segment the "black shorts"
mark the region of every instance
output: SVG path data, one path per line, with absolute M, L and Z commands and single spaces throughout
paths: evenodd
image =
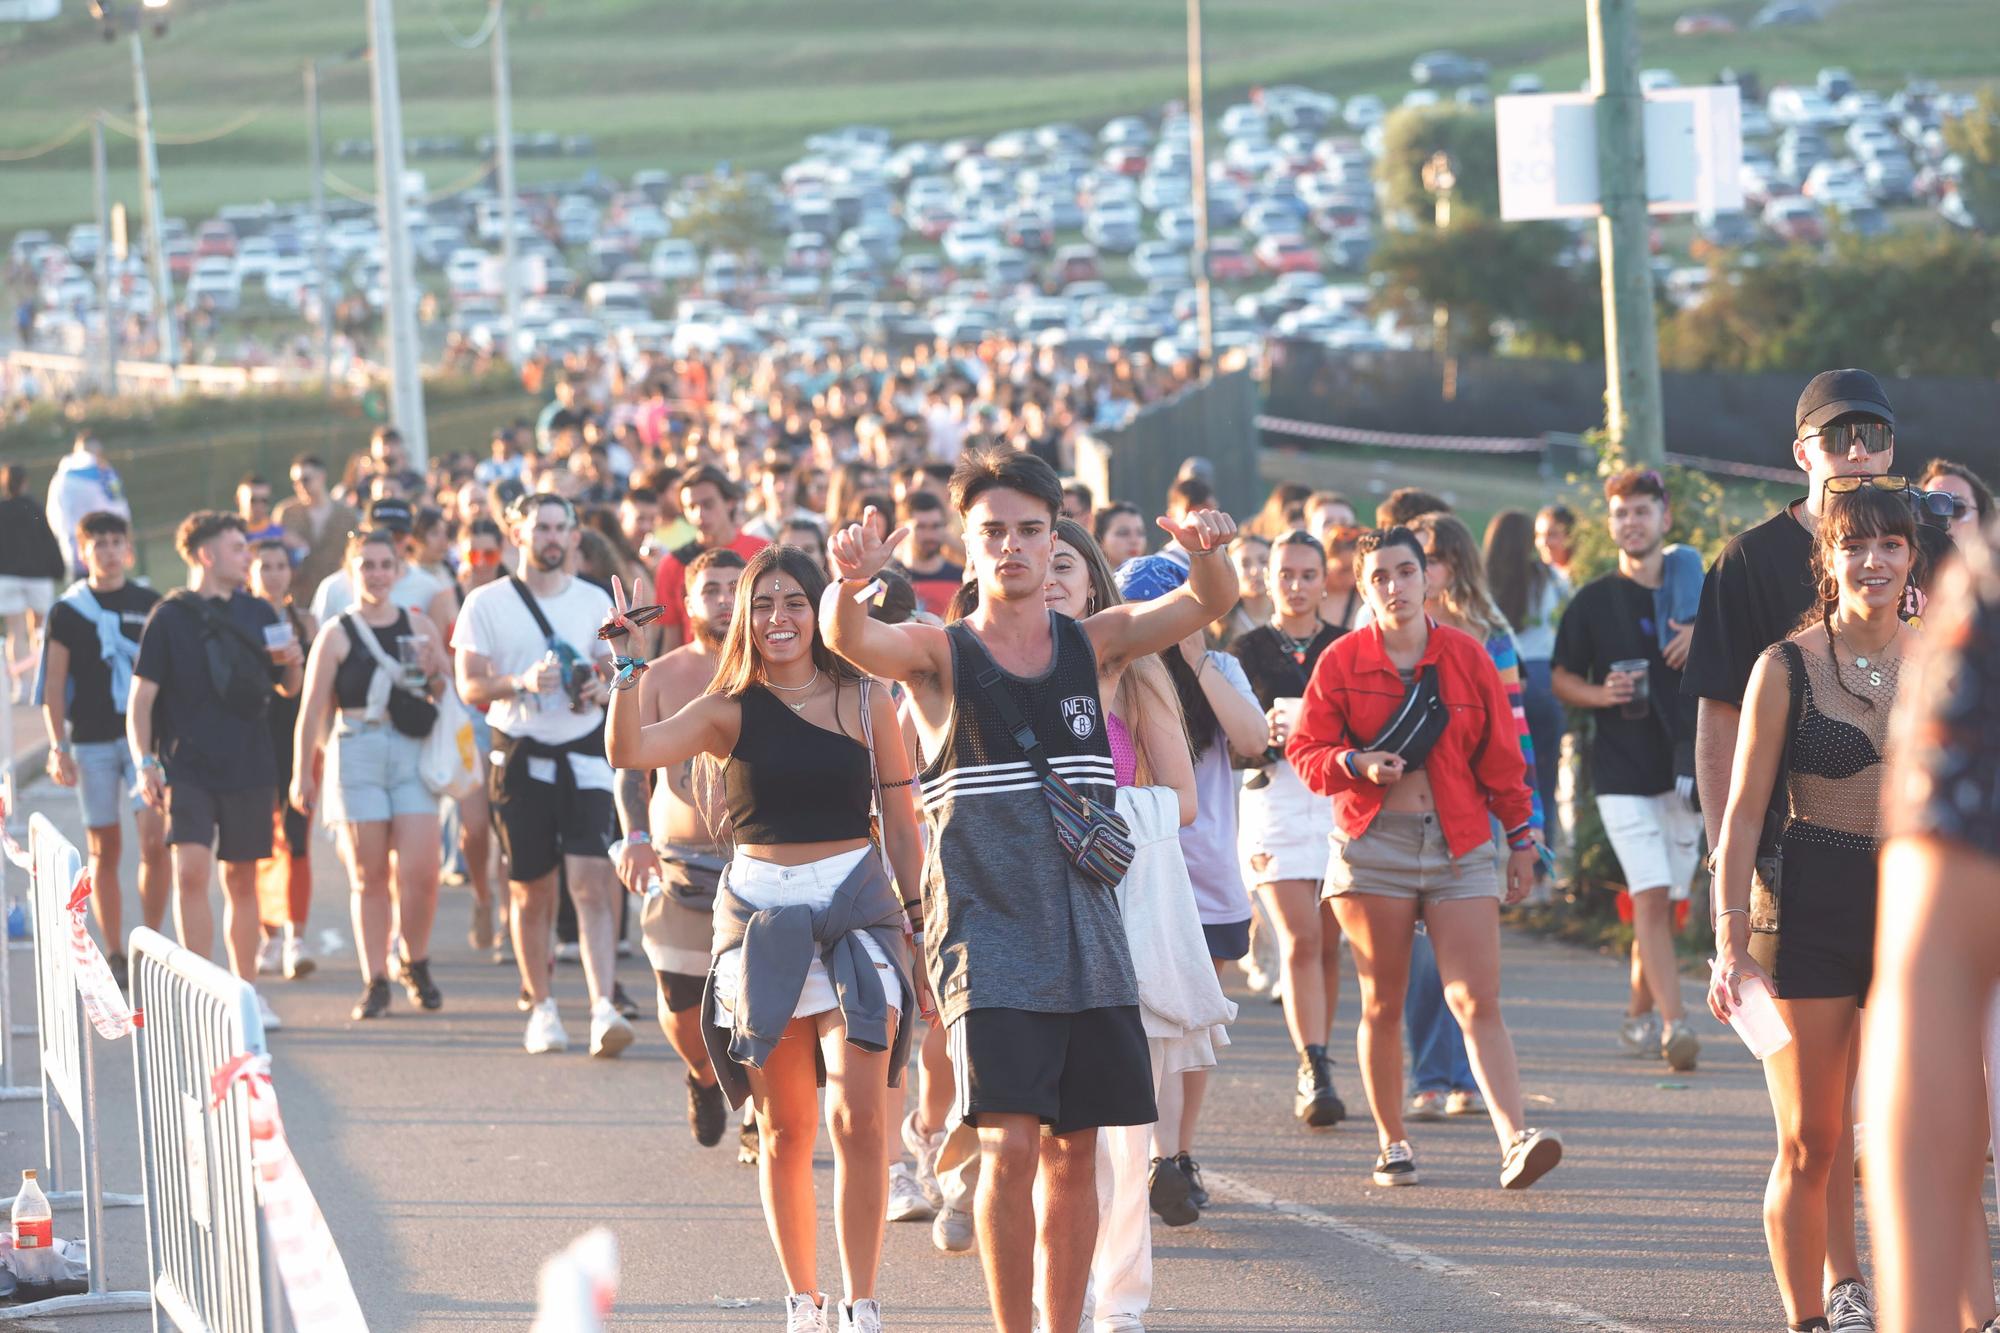
M 523 778 L 492 805 L 493 820 L 509 863 L 509 879 L 518 882 L 535 881 L 555 872 L 563 856 L 604 857 L 615 834 L 616 815 L 611 792 L 576 787 L 566 802 L 556 785 Z
M 1204 923 L 1202 927 L 1211 960 L 1222 961 L 1233 961 L 1243 959 L 1250 952 L 1250 918 L 1237 922 L 1214 924 Z
M 1750 938 L 1750 956 L 1771 975 L 1777 999 L 1790 1000 L 1855 997 L 1863 1005 L 1872 982 L 1879 873 L 1876 855 L 1790 830 L 1784 836 L 1778 933 L 1753 933 Z
M 976 1125 L 981 1114 L 1033 1114 L 1056 1134 L 1106 1126 L 1150 1124 L 1158 1118 L 1148 1044 L 1137 1005 L 1094 1009 L 1073 1013 L 1048 1013 L 1008 1008 L 969 1009 L 948 1028 L 948 1049 L 955 1077 L 957 1108 L 967 1123 Z
M 193 843 L 216 848 L 218 860 L 227 863 L 254 862 L 272 855 L 275 790 L 267 786 L 221 793 L 180 781 L 167 790 L 168 845 Z

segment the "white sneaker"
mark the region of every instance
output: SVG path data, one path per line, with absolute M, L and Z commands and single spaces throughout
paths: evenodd
M 257 957 L 257 975 L 274 975 L 280 972 L 282 965 L 282 949 L 283 941 L 280 936 L 274 935 L 263 938 L 260 944 Z
M 899 1161 L 890 1166 L 888 1200 L 886 1214 L 888 1221 L 894 1222 L 930 1220 L 935 1214 L 936 1208 L 928 1201 L 919 1185 L 915 1170 L 907 1163 Z
M 881 1333 L 882 1327 L 879 1303 L 873 1299 L 862 1299 L 849 1304 L 845 1302 L 840 1303 L 838 1333 Z
M 786 1333 L 829 1333 L 825 1322 L 824 1295 L 790 1294 L 786 1301 Z
M 902 1141 L 915 1158 L 915 1173 L 916 1183 L 933 1211 L 943 1206 L 943 1191 L 936 1172 L 936 1162 L 946 1137 L 945 1131 L 941 1130 L 925 1135 L 917 1129 L 916 1113 L 912 1111 L 902 1122 Z
M 579 943 L 558 943 L 554 953 L 555 961 L 566 963 L 579 963 L 581 959 L 580 947 Z
M 283 1029 L 283 1023 L 279 1016 L 269 1005 L 262 994 L 253 989 L 263 1030 L 267 1033 Z
M 608 998 L 600 998 L 593 1007 L 590 1032 L 590 1054 L 594 1057 L 615 1058 L 633 1042 L 635 1034 L 630 1022 L 617 1012 Z
M 524 1049 L 530 1054 L 538 1054 L 567 1051 L 569 1040 L 560 1018 L 555 1001 L 550 997 L 531 1008 L 524 1038 Z
M 933 1222 L 932 1235 L 934 1247 L 943 1253 L 954 1254 L 967 1253 L 973 1249 L 976 1237 L 974 1219 L 969 1211 L 948 1206 L 940 1208 Z
M 1825 1297 L 1825 1308 L 1829 1330 L 1833 1333 L 1874 1333 L 1876 1322 L 1871 1293 L 1859 1279 L 1849 1279 L 1836 1284 Z
M 1657 1057 L 1660 1053 L 1662 1030 L 1662 1020 L 1656 1010 L 1636 1017 L 1627 1016 L 1620 1021 L 1619 1041 L 1628 1054 L 1642 1058 Z
M 310 976 L 316 969 L 316 961 L 306 952 L 302 941 L 289 935 L 282 942 L 282 973 L 288 979 L 295 980 Z

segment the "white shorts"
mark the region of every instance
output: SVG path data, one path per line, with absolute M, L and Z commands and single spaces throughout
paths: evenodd
M 728 867 L 726 885 L 741 901 L 759 909 L 801 905 L 821 907 L 831 903 L 835 891 L 864 856 L 877 854 L 872 845 L 803 865 L 788 867 L 752 858 L 738 850 Z M 838 1000 L 823 961 L 817 956 L 813 957 L 793 1018 L 808 1017 L 838 1008 Z M 716 957 L 714 965 L 715 994 L 720 1011 L 730 1014 L 741 987 L 742 951 L 739 946 Z M 888 1007 L 899 1011 L 904 1007 L 900 981 L 872 937 L 862 932 L 860 939 L 882 976 Z
M 1688 809 L 1675 791 L 1652 795 L 1601 794 L 1596 797 L 1600 818 L 1630 890 L 1639 891 L 1666 887 L 1673 902 L 1688 899 L 1693 872 L 1698 861 L 1703 828 L 1700 813 Z
M 1251 786 L 1260 773 L 1253 772 L 1242 790 L 1239 805 L 1239 844 L 1247 884 L 1256 885 L 1288 880 L 1323 881 L 1326 875 L 1333 820 L 1330 799 L 1316 795 L 1302 783 L 1289 763 L 1277 763 L 1260 771 L 1271 776 L 1268 785 Z
M 8 616 L 30 612 L 45 616 L 51 608 L 55 597 L 55 580 L 46 578 L 32 578 L 13 576 L 0 576 L 0 616 Z

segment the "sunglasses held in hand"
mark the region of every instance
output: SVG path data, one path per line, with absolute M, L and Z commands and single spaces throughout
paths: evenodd
M 663 605 L 648 605 L 628 609 L 624 614 L 623 620 L 635 627 L 642 627 L 665 615 L 666 609 Z M 596 635 L 601 640 L 614 640 L 627 636 L 627 627 L 625 623 L 614 622 L 601 626 Z

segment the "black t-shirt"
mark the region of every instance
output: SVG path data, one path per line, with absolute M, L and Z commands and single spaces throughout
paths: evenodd
M 1693 697 L 1711 699 L 1740 708 L 1755 661 L 1764 650 L 1793 631 L 1816 601 L 1811 570 L 1813 537 L 1794 515 L 1797 500 L 1762 523 L 1732 539 L 1706 575 L 1682 689 Z M 1939 529 L 1919 525 L 1918 543 L 1934 569 L 1953 547 L 1950 538 Z
M 154 607 L 141 639 L 135 674 L 158 684 L 159 692 L 154 714 L 155 744 L 163 760 L 168 785 L 183 783 L 220 792 L 276 786 L 276 767 L 266 718 L 246 719 L 225 709 L 210 673 L 203 627 L 195 611 L 173 599 L 163 599 Z M 278 623 L 278 613 L 267 603 L 240 590 L 225 603 L 228 615 L 261 645 L 264 627 Z M 273 665 L 274 681 L 283 673 Z
M 1320 628 L 1304 646 L 1303 662 L 1287 649 L 1285 640 L 1273 625 L 1261 625 L 1238 636 L 1229 646 L 1229 651 L 1237 657 L 1254 692 L 1263 708 L 1268 711 L 1278 698 L 1302 698 L 1317 662 L 1324 650 L 1348 631 L 1322 621 Z
M 1592 753 L 1592 784 L 1598 794 L 1651 796 L 1674 789 L 1674 753 L 1682 673 L 1667 666 L 1658 647 L 1654 591 L 1622 574 L 1612 573 L 1591 581 L 1575 594 L 1560 619 L 1551 664 L 1596 684 L 1604 680 L 1613 661 L 1646 660 L 1649 665 L 1650 706 L 1644 718 L 1625 719 L 1619 706 L 1594 710 L 1595 734 Z
M 48 626 L 49 638 L 64 645 L 69 655 L 69 677 L 73 686 L 67 708 L 73 742 L 94 743 L 124 739 L 125 698 L 111 698 L 111 670 L 104 660 L 96 623 L 66 600 L 58 600 L 50 611 Z M 102 611 L 119 615 L 123 636 L 138 644 L 152 607 L 161 597 L 153 589 L 129 582 L 117 590 L 92 593 Z

